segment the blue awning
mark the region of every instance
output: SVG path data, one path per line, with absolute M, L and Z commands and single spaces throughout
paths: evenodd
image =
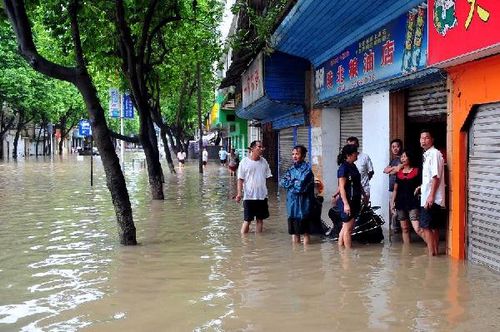
M 398 1 L 388 0 L 377 0 L 363 1 L 341 0 L 336 1 L 328 0 L 298 0 L 296 4 L 278 27 L 272 37 L 272 44 L 274 48 L 285 53 L 308 59 L 315 67 L 341 51 L 350 44 L 376 29 L 380 26 L 394 19 L 418 5 L 427 2 L 420 0 L 402 0 Z
M 275 52 L 270 55 L 263 58 L 263 88 L 264 92 L 263 96 L 245 108 L 241 108 L 236 111 L 237 116 L 244 119 L 257 119 L 264 123 L 272 121 L 272 120 L 298 114 L 302 114 L 302 124 L 304 121 L 304 110 L 306 81 L 305 79 L 306 71 L 310 69 L 310 64 L 307 60 L 293 56 L 280 52 Z

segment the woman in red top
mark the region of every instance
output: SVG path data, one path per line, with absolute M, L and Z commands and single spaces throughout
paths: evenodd
M 410 223 L 417 234 L 422 237 L 423 234 L 419 224 L 420 199 L 416 195 L 416 190 L 421 184 L 421 172 L 419 168 L 414 166 L 415 158 L 411 152 L 407 150 L 404 150 L 401 156 L 402 169 L 396 173 L 396 180 L 392 195 L 392 205 L 397 212 L 398 219 L 401 223 L 403 243 L 410 243 Z

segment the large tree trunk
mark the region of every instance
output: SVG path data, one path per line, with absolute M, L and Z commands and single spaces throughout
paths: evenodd
M 19 113 L 18 124 L 17 124 L 15 137 L 13 143 L 13 148 L 12 155 L 13 159 L 17 160 L 18 150 L 18 144 L 21 130 L 22 130 L 24 123 L 24 112 L 20 110 Z
M 136 245 L 136 231 L 133 221 L 132 210 L 125 181 L 116 152 L 111 141 L 103 110 L 96 91 L 86 67 L 81 42 L 77 16 L 79 2 L 75 0 L 71 1 L 68 7 L 69 18 L 71 23 L 71 29 L 77 65 L 73 67 L 63 67 L 48 60 L 39 54 L 33 40 L 33 35 L 23 0 L 4 0 L 4 7 L 10 19 L 18 41 L 20 53 L 35 70 L 51 77 L 70 82 L 76 86 L 82 95 L 87 108 L 96 144 L 99 151 L 106 176 L 107 186 L 110 191 L 118 223 L 120 243 L 127 245 Z
M 87 75 L 82 75 L 77 82 L 77 86 L 84 98 L 88 110 L 94 141 L 99 151 L 106 176 L 106 183 L 111 195 L 119 228 L 119 235 L 120 243 L 126 245 L 133 245 L 137 244 L 136 237 L 136 229 L 133 220 L 132 210 L 124 176 L 120 166 L 120 162 L 111 139 L 105 117 L 105 113 L 99 102 L 96 91 L 90 79 Z
M 164 200 L 163 185 L 163 173 L 159 159 L 159 153 L 155 133 L 153 128 L 153 124 L 148 111 L 146 112 L 143 110 L 138 112 L 140 117 L 140 138 L 146 159 L 151 195 L 154 200 Z

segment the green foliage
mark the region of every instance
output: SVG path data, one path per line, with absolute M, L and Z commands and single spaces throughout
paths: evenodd
M 289 1 L 285 0 L 251 1 L 247 0 L 237 0 L 233 6 L 232 11 L 235 15 L 239 15 L 241 19 L 240 27 L 230 39 L 231 47 L 236 50 L 249 50 L 256 52 L 262 49 L 267 53 L 272 52 L 270 39 L 276 27 L 277 22 L 284 9 Z

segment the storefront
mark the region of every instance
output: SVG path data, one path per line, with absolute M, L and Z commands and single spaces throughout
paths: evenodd
M 485 265 L 500 272 L 500 209 L 498 205 L 500 198 L 499 174 L 500 160 L 500 136 L 499 132 L 500 124 L 500 56 L 495 54 L 500 53 L 500 3 L 486 0 L 481 6 L 481 14 L 467 2 L 456 2 L 454 7 L 450 9 L 446 20 L 436 14 L 436 21 L 429 33 L 429 64 L 446 68 L 448 75 L 448 86 L 450 98 L 448 113 L 448 149 L 450 176 L 450 200 L 449 251 L 451 256 Z M 429 1 L 430 17 L 436 12 L 444 10 L 434 1 Z

